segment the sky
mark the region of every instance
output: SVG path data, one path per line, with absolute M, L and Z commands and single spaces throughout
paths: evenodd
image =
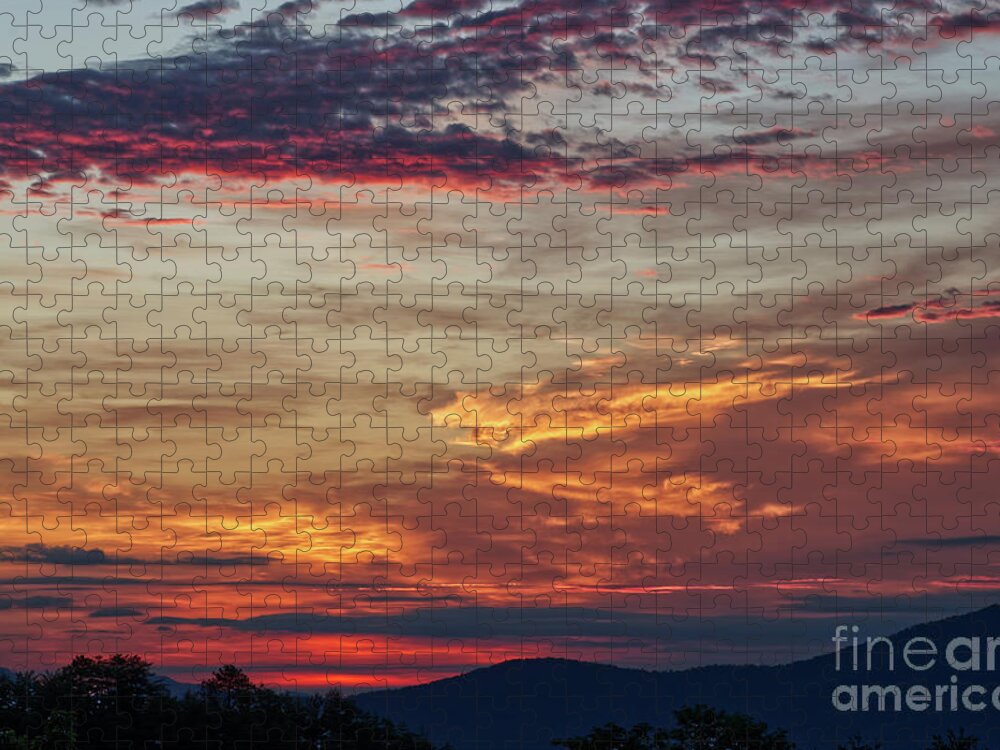
M 1000 172 L 1000 5 L 975 2 L 830 3 L 658 0 L 332 2 L 49 0 L 0 13 L 0 663 L 0 667 L 47 670 L 80 653 L 140 653 L 173 678 L 191 682 L 229 662 L 274 685 L 357 689 L 418 683 L 512 658 L 556 656 L 662 669 L 721 662 L 781 662 L 829 649 L 835 623 L 879 631 L 1000 602 L 999 403 L 1000 234 L 996 228 Z

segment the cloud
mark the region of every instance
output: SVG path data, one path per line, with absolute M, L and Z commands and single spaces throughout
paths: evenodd
M 100 619 L 104 618 L 111 619 L 132 619 L 144 617 L 147 613 L 143 610 L 132 607 L 122 606 L 120 607 L 106 607 L 95 609 L 88 615 L 92 618 Z
M 941 302 L 933 302 L 920 306 L 915 309 L 914 317 L 918 322 L 937 323 L 955 320 L 967 320 L 993 318 L 1000 318 L 1000 301 L 988 300 L 978 306 L 970 307 L 963 307 Z
M 476 608 L 455 608 L 423 607 L 401 616 L 367 615 L 334 616 L 307 612 L 258 615 L 244 619 L 159 617 L 150 619 L 152 624 L 193 625 L 201 627 L 222 627 L 251 632 L 268 631 L 322 634 L 383 634 L 443 638 L 477 637 L 482 638 L 511 637 L 549 637 L 651 635 L 664 626 L 654 615 L 638 615 L 633 612 L 614 612 L 581 607 L 525 609 L 484 607 Z
M 200 553 L 181 551 L 170 555 L 163 560 L 163 564 L 173 564 L 185 566 L 265 566 L 270 564 L 271 560 L 263 554 L 253 555 L 217 555 L 210 553 Z
M 532 0 L 493 10 L 471 0 L 457 5 L 418 0 L 396 14 L 356 14 L 341 18 L 339 34 L 322 38 L 296 33 L 290 19 L 313 8 L 311 3 L 295 0 L 248 24 L 240 24 L 206 42 L 203 55 L 119 62 L 110 70 L 86 69 L 48 73 L 4 86 L 5 111 L 0 114 L 0 169 L 9 174 L 97 172 L 127 181 L 146 182 L 174 172 L 288 178 L 306 174 L 330 183 L 425 181 L 459 187 L 521 186 L 556 180 L 583 181 L 596 189 L 657 186 L 680 165 L 689 163 L 703 169 L 742 162 L 742 169 L 766 156 L 734 152 L 727 155 L 691 154 L 675 159 L 633 159 L 610 166 L 580 166 L 579 149 L 593 141 L 593 134 L 577 129 L 565 155 L 537 151 L 505 120 L 518 101 L 574 71 L 585 71 L 587 56 L 625 56 L 656 37 L 640 22 L 643 12 L 674 28 L 691 30 L 675 54 L 713 56 L 727 42 L 785 46 L 795 42 L 790 33 L 804 17 L 795 3 L 777 3 L 760 13 L 748 2 L 728 3 L 716 10 L 671 3 L 663 7 L 626 0 L 624 9 L 588 0 L 573 14 L 552 0 Z M 420 33 L 396 33 L 376 46 L 368 26 L 389 23 L 391 16 L 422 18 L 445 11 L 459 11 L 429 38 Z M 848 14 L 829 15 L 830 28 L 869 42 L 864 31 L 881 12 L 872 4 L 860 3 Z M 236 0 L 201 0 L 181 6 L 175 13 L 205 20 L 237 10 Z M 480 113 L 475 129 L 456 130 L 451 117 L 430 117 L 444 101 Z M 744 144 L 780 145 L 809 134 L 777 126 L 769 131 L 745 135 Z M 904 3 L 894 10 L 894 33 L 909 34 Z M 643 93 L 656 79 L 640 71 L 632 91 Z M 635 16 L 635 27 L 610 33 L 618 17 Z M 799 171 L 806 162 L 797 157 L 782 167 Z M 469 36 L 471 27 L 489 27 L 498 31 Z M 587 37 L 587 45 L 552 42 Z M 956 15 L 954 23 L 982 24 Z M 517 31 L 516 44 L 506 38 L 508 29 Z M 647 98 L 663 94 L 653 85 Z
M 64 609 L 73 606 L 73 598 L 66 596 L 34 595 L 23 597 L 4 595 L 0 597 L 0 610 L 21 609 Z
M 280 5 L 273 11 L 267 11 L 270 13 L 275 13 L 287 19 L 293 20 L 296 16 L 310 14 L 324 0 L 289 0 Z
M 952 537 L 943 536 L 931 536 L 915 538 L 902 538 L 897 541 L 901 545 L 935 549 L 940 548 L 976 548 L 988 545 L 1000 545 L 1000 535 L 992 534 L 981 534 L 977 535 L 956 536 Z
M 197 0 L 199 1 L 184 6 L 180 8 L 174 13 L 175 17 L 188 16 L 195 20 L 207 20 L 216 16 L 220 16 L 239 9 L 240 5 L 238 0 Z
M 33 543 L 22 548 L 12 547 L 6 547 L 2 550 L 7 558 L 20 562 L 62 565 L 84 566 L 114 564 L 114 559 L 109 557 L 105 551 L 99 548 L 85 549 L 78 547 L 66 545 L 48 545 Z
M 34 543 L 23 547 L 0 547 L 0 553 L 8 561 L 76 566 L 134 566 L 139 567 L 163 565 L 208 567 L 263 566 L 270 564 L 271 560 L 263 554 L 229 555 L 204 552 L 164 550 L 162 556 L 139 557 L 110 552 L 97 548 L 85 549 L 67 545 L 47 545 Z
M 488 0 L 415 0 L 403 8 L 397 15 L 404 17 L 412 17 L 425 18 L 436 17 L 440 18 L 455 14 L 460 14 L 464 16 L 475 16 L 484 7 L 488 4 Z
M 721 661 L 773 662 L 802 656 L 803 652 L 821 653 L 830 650 L 830 636 L 847 615 L 854 624 L 863 625 L 868 635 L 888 634 L 931 619 L 986 605 L 991 600 L 951 595 L 875 600 L 865 597 L 842 597 L 838 607 L 831 597 L 804 597 L 775 616 L 764 616 L 754 613 L 698 615 L 674 611 L 661 613 L 603 609 L 590 607 L 442 609 L 404 616 L 338 617 L 305 613 L 256 616 L 242 620 L 173 617 L 153 618 L 149 622 L 161 624 L 161 633 L 180 627 L 218 628 L 237 633 L 362 636 L 375 635 L 404 639 L 427 638 L 444 641 L 473 639 L 485 648 L 487 644 L 552 642 L 602 654 L 628 643 L 653 652 L 660 650 L 669 653 L 674 664 L 701 663 L 705 657 Z
M 879 307 L 856 315 L 855 317 L 862 320 L 869 319 L 888 319 L 904 317 L 907 313 L 911 312 L 915 309 L 916 305 L 912 303 L 901 304 Z
M 946 293 L 922 302 L 914 302 L 878 307 L 855 314 L 855 319 L 872 320 L 902 318 L 911 313 L 915 322 L 930 324 L 961 320 L 1000 318 L 1000 300 L 988 299 L 978 301 L 984 297 L 996 296 L 998 292 L 992 289 L 982 289 L 964 293 L 956 289 L 948 289 Z M 958 301 L 963 298 L 967 298 L 969 302 L 962 304 Z
M 951 15 L 943 14 L 932 19 L 931 25 L 937 27 L 942 36 L 948 37 L 958 35 L 966 37 L 973 33 L 986 33 L 991 34 L 1000 32 L 1000 12 L 995 11 L 984 13 L 976 9 Z
M 735 142 L 747 145 L 757 145 L 788 142 L 794 140 L 813 137 L 815 134 L 809 131 L 798 128 L 786 128 L 776 127 L 763 131 L 739 133 L 735 134 L 733 138 Z
M 97 172 L 142 183 L 169 173 L 265 174 L 277 178 L 308 174 L 322 180 L 348 184 L 405 180 L 490 184 L 492 179 L 531 183 L 557 165 L 550 159 L 536 157 L 496 126 L 474 131 L 449 122 L 438 128 L 424 116 L 429 102 L 454 99 L 476 102 L 482 110 L 502 109 L 503 96 L 528 86 L 513 74 L 524 59 L 489 50 L 474 61 L 456 44 L 439 44 L 432 48 L 401 37 L 375 57 L 366 38 L 345 33 L 337 43 L 287 35 L 279 23 L 233 43 L 221 42 L 208 52 L 201 67 L 186 57 L 119 64 L 114 71 L 84 70 L 47 73 L 3 88 L 8 105 L 0 115 L 0 133 L 8 142 L 0 154 L 0 169 L 9 174 L 33 175 L 59 173 L 79 182 L 80 172 Z M 541 46 L 533 54 L 551 56 Z

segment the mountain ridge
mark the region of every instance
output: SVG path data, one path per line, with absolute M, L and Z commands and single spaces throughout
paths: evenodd
M 833 690 L 840 684 L 898 685 L 903 693 L 910 685 L 946 684 L 954 671 L 939 657 L 932 668 L 918 673 L 901 667 L 902 649 L 911 638 L 926 637 L 942 648 L 951 638 L 1000 635 L 1000 606 L 996 605 L 907 627 L 885 637 L 893 643 L 894 669 L 889 669 L 884 643 L 873 651 L 873 669 L 848 670 L 846 655 L 838 672 L 834 649 L 809 658 L 775 665 L 710 665 L 663 671 L 557 658 L 515 659 L 419 685 L 360 693 L 353 697 L 361 707 L 425 733 L 437 744 L 449 743 L 459 750 L 549 750 L 553 739 L 579 735 L 610 721 L 627 726 L 641 722 L 668 727 L 674 709 L 698 703 L 750 714 L 774 727 L 786 729 L 802 750 L 831 750 L 855 734 L 881 742 L 886 750 L 911 750 L 927 745 L 932 734 L 963 728 L 981 738 L 987 745 L 1000 743 L 1000 711 L 990 707 L 983 711 L 908 711 L 837 711 L 833 705 Z M 1000 674 L 980 672 L 977 680 L 970 680 L 968 673 L 957 673 L 962 683 L 979 682 L 991 690 L 1000 683 Z

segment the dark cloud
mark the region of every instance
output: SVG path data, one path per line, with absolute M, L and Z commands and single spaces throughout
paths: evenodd
M 428 608 L 424 607 L 402 616 L 387 617 L 383 614 L 369 615 L 334 616 L 304 612 L 253 616 L 245 619 L 160 617 L 150 620 L 156 624 L 183 625 L 232 628 L 243 631 L 270 631 L 336 634 L 384 633 L 424 637 L 466 637 L 491 638 L 503 637 L 650 636 L 663 629 L 664 624 L 653 615 L 606 611 L 579 607 L 560 609 L 470 608 Z
M 899 539 L 898 544 L 903 545 L 935 549 L 942 548 L 975 548 L 989 545 L 993 546 L 1000 545 L 1000 535 L 992 534 L 972 535 L 948 537 L 933 536 Z
M 271 560 L 263 555 L 224 555 L 220 554 L 165 550 L 163 556 L 143 558 L 111 552 L 98 548 L 85 549 L 67 545 L 53 545 L 31 544 L 21 548 L 15 547 L 0 548 L 0 554 L 6 561 L 13 562 L 42 563 L 55 565 L 86 566 L 131 566 L 140 567 L 166 565 L 210 567 L 263 566 L 270 564 Z
M 43 576 L 18 576 L 14 578 L 0 578 L 0 585 L 7 586 L 27 585 L 38 586 L 50 586 L 62 589 L 85 589 L 91 587 L 131 585 L 145 585 L 148 580 L 141 578 L 118 578 L 111 576 L 105 577 L 99 576 L 61 575 Z
M 942 36 L 953 36 L 959 34 L 966 36 L 973 32 L 995 33 L 1000 32 L 1000 11 L 993 11 L 985 13 L 975 9 L 959 13 L 951 15 L 942 15 L 933 19 L 932 25 L 937 27 Z
M 277 7 L 273 12 L 287 19 L 293 20 L 296 16 L 310 14 L 323 0 L 288 0 Z
M 430 47 L 402 37 L 377 54 L 368 38 L 345 33 L 337 42 L 289 36 L 280 22 L 233 42 L 221 42 L 205 56 L 122 63 L 112 72 L 91 69 L 50 73 L 4 87 L 5 107 L 0 116 L 0 134 L 7 142 L 0 150 L 0 165 L 7 173 L 72 175 L 77 182 L 81 171 L 95 170 L 141 182 L 175 171 L 286 176 L 309 174 L 348 184 L 363 180 L 494 177 L 519 182 L 534 180 L 536 171 L 551 166 L 531 157 L 499 127 L 458 133 L 425 119 L 439 101 L 466 101 L 483 111 L 504 110 L 504 96 L 528 86 L 517 72 L 529 66 L 532 55 L 550 61 L 552 51 L 523 45 L 516 57 L 497 47 L 472 60 L 459 43 L 446 41 Z
M 915 305 L 911 303 L 909 304 L 902 304 L 878 307 L 858 315 L 859 319 L 886 319 L 903 317 L 908 313 L 913 311 Z
M 199 566 L 222 566 L 226 567 L 235 566 L 266 566 L 272 561 L 264 555 L 234 555 L 230 556 L 207 553 L 178 552 L 164 558 L 162 562 L 168 564 Z
M 183 6 L 173 13 L 176 17 L 184 16 L 189 16 L 196 20 L 207 20 L 239 9 L 240 5 L 238 0 L 197 0 L 199 1 Z
M 415 17 L 422 18 L 439 17 L 460 14 L 464 16 L 474 16 L 489 3 L 484 0 L 414 0 L 400 11 L 398 15 L 402 17 Z
M 109 559 L 108 554 L 103 550 L 97 548 L 87 549 L 66 545 L 54 545 L 30 544 L 22 548 L 12 547 L 3 547 L 3 554 L 8 560 L 20 562 L 81 566 L 114 564 L 114 558 Z
M 920 323 L 940 323 L 957 320 L 968 320 L 1000 318 L 1000 301 L 993 299 L 987 299 L 975 304 L 977 298 L 995 294 L 987 290 L 964 295 L 957 290 L 949 290 L 945 295 L 923 302 L 905 303 L 879 307 L 856 314 L 855 319 L 867 320 L 901 318 L 912 312 L 913 321 Z M 969 298 L 974 304 L 961 304 L 959 299 L 963 296 Z
M 143 610 L 132 607 L 104 607 L 93 610 L 89 616 L 96 619 L 113 618 L 132 619 L 144 617 L 147 613 Z
M 783 143 L 800 139 L 814 137 L 814 133 L 800 129 L 783 128 L 777 127 L 764 131 L 746 133 L 739 133 L 735 135 L 733 140 L 744 145 L 758 145 L 776 143 Z
M 953 303 L 941 301 L 931 302 L 918 307 L 915 311 L 914 317 L 918 322 L 933 323 L 955 320 L 968 320 L 990 318 L 1000 318 L 1000 301 L 988 300 L 979 305 L 967 307 L 958 306 Z
M 396 19 L 396 14 L 389 12 L 364 12 L 346 15 L 340 20 L 340 25 L 344 27 L 373 28 L 377 29 L 386 27 L 399 26 L 399 22 Z
M 749 638 L 756 644 L 788 644 L 794 640 L 827 633 L 838 618 L 820 618 L 802 623 L 792 618 L 775 619 L 730 615 L 703 617 L 582 607 L 525 608 L 503 607 L 453 608 L 420 608 L 401 616 L 367 615 L 342 617 L 309 613 L 290 613 L 255 616 L 240 620 L 217 618 L 153 617 L 150 623 L 173 626 L 216 627 L 248 632 L 271 632 L 350 635 L 373 634 L 412 637 L 491 640 L 568 638 L 596 641 L 608 646 L 618 638 L 652 642 L 666 641 L 679 647 L 689 644 Z M 889 610 L 857 607 L 855 614 L 893 614 L 902 616 L 889 618 L 894 625 L 918 623 L 928 610 L 913 606 Z M 798 611 L 844 612 L 846 608 L 810 609 L 805 599 L 794 608 Z
M 21 609 L 64 609 L 73 606 L 73 598 L 66 596 L 36 595 L 21 597 L 6 595 L 0 597 L 0 610 Z
M 0 167 L 9 174 L 78 174 L 98 170 L 110 177 L 142 182 L 175 172 L 281 176 L 310 175 L 347 185 L 367 180 L 427 180 L 482 184 L 505 181 L 515 185 L 535 184 L 541 175 L 588 180 L 596 186 L 640 185 L 665 173 L 657 166 L 636 163 L 579 172 L 571 163 L 525 147 L 503 122 L 517 97 L 532 95 L 539 82 L 584 68 L 578 55 L 627 56 L 664 27 L 687 30 L 681 56 L 713 59 L 721 48 L 735 41 L 790 45 L 802 13 L 795 3 L 776 3 L 759 12 L 744 2 L 726 2 L 707 9 L 688 3 L 626 3 L 622 6 L 586 0 L 571 13 L 553 0 L 533 0 L 494 10 L 470 0 L 457 5 L 418 0 L 397 13 L 356 14 L 342 18 L 337 34 L 321 38 L 295 33 L 291 19 L 315 7 L 305 0 L 292 0 L 263 18 L 234 27 L 198 52 L 159 60 L 121 62 L 109 70 L 84 69 L 49 73 L 4 87 L 5 108 L 0 115 Z M 459 14 L 430 37 L 404 32 L 378 43 L 365 28 L 397 23 L 392 17 L 435 15 L 445 10 Z M 873 4 L 859 2 L 837 16 L 838 28 L 862 38 L 881 11 Z M 429 117 L 448 101 L 484 115 L 475 131 L 447 132 L 447 120 Z M 175 13 L 205 19 L 233 11 L 240 5 L 234 0 L 201 0 L 183 6 Z M 793 140 L 802 134 L 781 129 L 743 137 L 746 144 Z M 622 24 L 630 17 L 655 19 L 657 24 L 634 31 Z M 954 23 L 984 26 L 983 18 L 955 16 Z M 553 44 L 553 39 L 585 38 L 587 45 Z M 490 32 L 468 36 L 471 27 L 489 28 Z M 725 81 L 716 75 L 711 85 L 724 87 Z

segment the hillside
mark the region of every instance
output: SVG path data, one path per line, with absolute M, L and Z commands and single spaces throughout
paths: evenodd
M 850 655 L 845 651 L 841 673 L 836 672 L 833 653 L 781 666 L 719 666 L 667 672 L 656 672 L 560 659 L 515 660 L 424 685 L 367 693 L 355 697 L 362 708 L 406 724 L 411 729 L 426 733 L 434 743 L 449 743 L 459 750 L 545 750 L 554 738 L 577 735 L 605 722 L 668 724 L 672 709 L 698 703 L 748 713 L 789 731 L 801 748 L 831 749 L 854 733 L 882 741 L 886 750 L 912 750 L 923 745 L 930 735 L 950 727 L 962 727 L 994 747 L 1000 745 L 1000 710 L 988 706 L 984 711 L 933 711 L 840 712 L 834 709 L 831 698 L 834 688 L 842 683 L 897 684 L 904 694 L 908 685 L 946 683 L 955 672 L 940 657 L 931 669 L 918 672 L 906 668 L 902 659 L 904 645 L 913 638 L 926 637 L 943 646 L 955 637 L 1000 635 L 1000 607 L 994 606 L 971 613 L 913 627 L 890 636 L 895 654 L 894 672 L 889 670 L 885 657 L 889 647 L 882 643 L 873 653 L 873 670 L 852 675 L 848 670 Z M 959 673 L 960 686 L 978 682 L 990 690 L 1000 682 L 997 672 Z

